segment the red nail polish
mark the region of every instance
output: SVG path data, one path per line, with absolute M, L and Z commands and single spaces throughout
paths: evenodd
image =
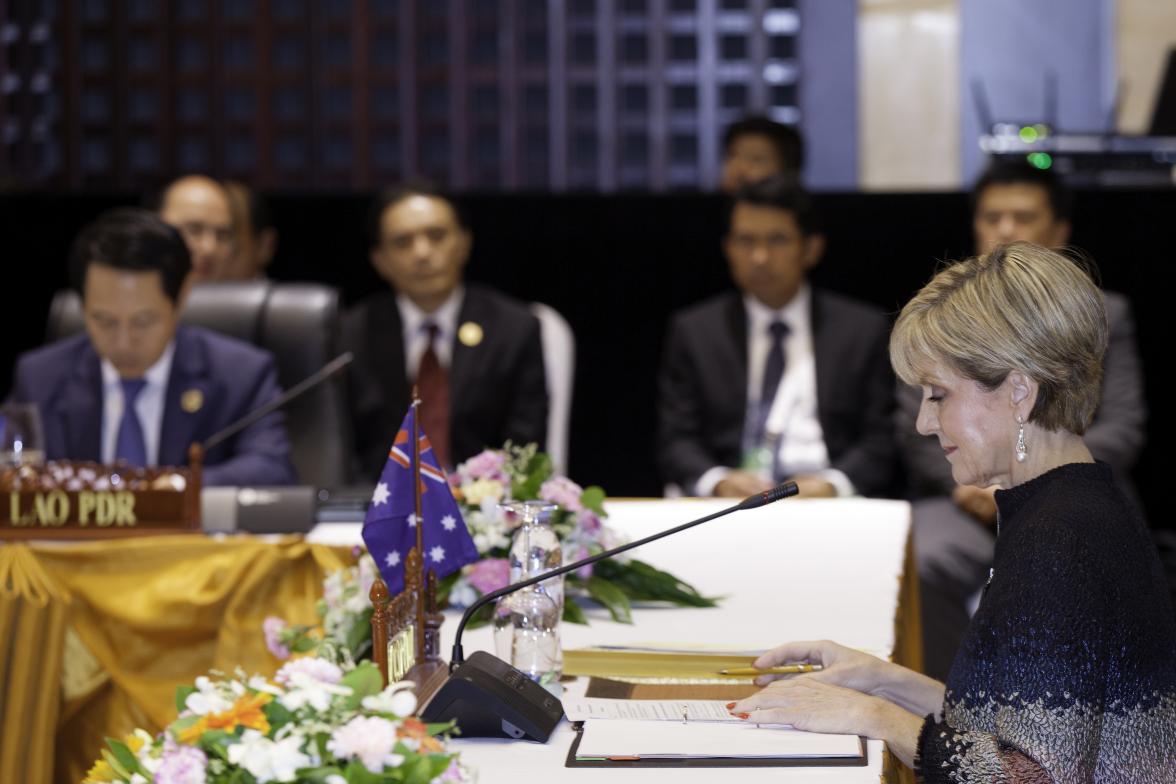
M 743 720 L 747 720 L 749 717 L 749 713 L 736 713 L 735 716 Z
M 735 702 L 731 702 L 726 704 L 726 708 L 729 710 L 733 709 L 736 703 Z

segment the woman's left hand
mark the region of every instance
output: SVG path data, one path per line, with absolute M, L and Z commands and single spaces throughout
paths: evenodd
M 804 731 L 840 734 L 853 734 L 886 741 L 890 749 L 907 765 L 912 765 L 916 746 L 923 719 L 884 699 L 802 675 L 798 677 L 775 681 L 756 694 L 737 702 L 729 709 L 732 714 L 745 716 L 749 722 L 787 724 Z
M 874 735 L 878 715 L 888 703 L 883 700 L 852 689 L 823 682 L 807 677 L 797 677 L 775 681 L 756 694 L 739 701 L 729 711 L 735 715 L 746 715 L 749 722 L 787 724 L 802 730 L 825 733 Z

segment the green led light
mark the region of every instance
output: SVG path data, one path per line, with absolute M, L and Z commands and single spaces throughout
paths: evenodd
M 1052 164 L 1052 158 L 1048 153 L 1040 152 L 1034 152 L 1026 156 L 1028 162 L 1034 167 L 1042 170 L 1051 168 Z
M 1049 134 L 1049 128 L 1046 124 L 1038 123 L 1031 127 L 1036 131 L 1038 139 L 1045 139 Z
M 1025 143 L 1031 143 L 1037 140 L 1039 135 L 1037 129 L 1032 126 L 1025 126 L 1020 129 L 1019 134 L 1020 139 Z

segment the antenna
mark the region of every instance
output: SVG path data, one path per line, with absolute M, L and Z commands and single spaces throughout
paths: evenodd
M 993 119 L 984 86 L 980 77 L 973 77 L 970 82 L 973 101 L 981 127 L 981 134 L 988 134 L 992 132 L 994 127 Z

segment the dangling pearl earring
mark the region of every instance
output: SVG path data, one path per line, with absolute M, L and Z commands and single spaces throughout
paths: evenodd
M 1021 463 L 1025 462 L 1027 458 L 1027 452 L 1025 440 L 1024 420 L 1019 414 L 1016 419 L 1019 427 L 1015 451 L 1016 460 Z

